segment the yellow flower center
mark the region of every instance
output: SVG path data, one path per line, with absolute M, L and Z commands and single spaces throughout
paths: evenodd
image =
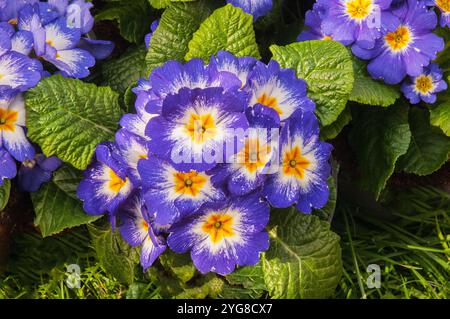
M 432 90 L 434 86 L 433 84 L 432 77 L 429 75 L 421 75 L 417 77 L 415 81 L 415 85 L 416 91 L 420 92 L 422 94 L 427 94 Z
M 441 9 L 446 13 L 450 13 L 450 0 L 436 0 L 436 2 L 437 6 Z
M 212 115 L 208 113 L 209 114 L 200 115 L 193 113 L 190 117 L 188 123 L 184 126 L 187 132 L 194 142 L 198 144 L 202 144 L 209 139 L 213 138 L 217 134 L 217 130 L 214 119 Z
M 233 227 L 234 222 L 234 218 L 227 214 L 210 214 L 206 219 L 201 228 L 203 232 L 209 234 L 210 238 L 213 243 L 217 243 L 221 241 L 225 238 L 234 236 L 235 234 Z
M 18 24 L 18 20 L 16 19 L 12 19 L 8 21 L 8 23 L 14 26 Z
M 202 174 L 195 171 L 185 173 L 181 172 L 177 172 L 173 174 L 174 180 L 174 189 L 176 193 L 190 196 L 194 197 L 198 195 L 202 189 L 205 184 L 207 180 L 206 176 Z
M 294 176 L 298 179 L 303 179 L 305 175 L 305 170 L 308 168 L 310 164 L 309 160 L 302 156 L 300 147 L 297 146 L 290 150 L 285 152 L 283 160 L 283 171 L 285 175 L 290 175 Z
M 34 160 L 28 160 L 28 159 L 24 161 L 23 160 L 22 165 L 28 168 L 32 168 L 36 165 L 36 161 Z
M 354 19 L 355 20 L 362 20 L 366 18 L 371 14 L 373 6 L 371 0 L 351 0 L 346 2 L 346 12 L 350 18 Z
M 258 96 L 257 103 L 258 103 L 270 108 L 271 108 L 277 111 L 280 116 L 284 113 L 283 112 L 279 106 L 276 98 L 265 93 L 263 93 L 259 98 Z
M 262 146 L 259 139 L 247 139 L 244 147 L 237 155 L 237 162 L 245 167 L 249 173 L 254 173 L 257 169 L 265 166 L 270 158 L 270 150 L 271 150 L 270 146 L 266 144 Z
M 144 230 L 144 231 L 148 232 L 149 228 L 149 227 L 148 223 L 144 220 L 142 220 L 142 227 Z
M 396 52 L 400 51 L 404 49 L 410 44 L 411 40 L 411 33 L 408 27 L 404 26 L 399 26 L 396 31 L 386 34 L 385 39 L 386 42 L 389 46 L 392 51 Z
M 111 191 L 116 194 L 118 194 L 121 190 L 128 182 L 128 178 L 127 178 L 124 180 L 120 177 L 111 169 L 109 169 L 109 177 L 110 177 L 108 186 Z
M 0 108 L 0 131 L 4 130 L 14 132 L 15 130 L 15 124 L 18 118 L 18 112 L 16 111 Z
M 331 36 L 326 35 L 324 36 L 323 36 L 322 40 L 327 41 L 332 41 L 333 40 Z

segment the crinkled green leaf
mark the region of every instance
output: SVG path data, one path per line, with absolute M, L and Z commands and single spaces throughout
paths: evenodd
M 119 95 L 107 87 L 98 87 L 93 84 L 88 84 L 76 79 L 71 79 L 56 75 L 42 80 L 36 87 L 28 92 L 26 96 L 28 136 L 39 145 L 47 156 L 55 155 L 62 160 L 81 170 L 85 169 L 90 162 L 98 143 L 113 139 L 120 118 L 122 114 L 118 100 Z
M 149 0 L 150 4 L 155 8 L 158 9 L 163 9 L 167 7 L 171 4 L 177 2 L 186 2 L 197 1 L 195 0 Z
M 199 28 L 201 23 L 212 13 L 217 3 L 214 1 L 200 0 L 195 2 L 175 3 L 168 7 L 162 15 L 158 27 L 153 34 L 150 44 L 150 48 L 146 57 L 147 68 L 150 72 L 155 68 L 170 60 L 184 61 L 184 58 L 188 50 L 188 45 L 195 31 Z
M 320 132 L 320 136 L 322 140 L 331 140 L 338 136 L 344 127 L 348 124 L 349 124 L 352 118 L 351 115 L 351 111 L 349 107 L 346 107 L 344 110 L 332 124 L 331 122 L 331 124 L 321 128 Z
M 3 185 L 0 186 L 0 211 L 2 211 L 6 206 L 7 205 L 9 200 L 10 194 L 11 185 L 10 180 L 6 179 L 3 180 Z
M 141 78 L 146 76 L 147 72 L 145 64 L 146 49 L 144 45 L 130 50 L 123 54 L 120 58 L 104 63 L 101 68 L 101 85 L 110 87 L 115 91 L 121 94 L 124 94 L 128 87 L 136 82 Z
M 440 128 L 447 136 L 450 136 L 450 100 L 447 101 L 441 104 L 432 110 L 431 111 L 430 116 L 431 124 L 435 126 Z M 450 82 L 450 77 L 449 79 L 449 84 Z
M 411 138 L 411 134 L 408 122 L 408 114 L 409 106 L 401 103 L 398 103 L 391 107 L 386 109 L 364 107 L 356 107 L 353 111 L 353 121 L 354 125 L 349 135 L 349 142 L 354 151 L 355 151 L 361 176 L 361 187 L 371 192 L 378 198 L 386 183 L 394 171 L 395 165 L 399 157 L 407 152 Z
M 321 122 L 322 126 L 326 126 L 336 121 L 345 107 L 353 87 L 354 80 L 352 59 L 348 51 L 342 44 L 332 41 L 324 41 L 314 40 L 291 44 L 283 47 L 275 45 L 270 47 L 273 54 L 273 59 L 279 62 L 283 68 L 291 68 L 295 70 L 299 78 L 305 79 L 308 85 L 308 96 L 313 99 L 317 106 L 316 112 Z
M 194 58 L 201 58 L 206 61 L 213 55 L 222 50 L 230 52 L 239 57 L 246 56 L 252 56 L 259 59 L 260 57 L 253 27 L 253 16 L 244 12 L 241 8 L 237 8 L 230 4 L 218 9 L 202 23 L 199 29 L 194 34 L 192 39 L 189 43 L 189 50 L 185 58 L 187 60 Z
M 239 267 L 231 274 L 226 276 L 226 279 L 230 285 L 241 285 L 246 288 L 250 288 L 262 290 L 265 290 L 266 288 L 263 278 L 262 265 L 258 264 L 254 266 Z
M 82 203 L 76 198 L 76 189 L 81 179 L 81 173 L 75 169 L 64 166 L 54 173 L 54 176 L 52 181 L 42 186 L 38 192 L 32 194 L 32 200 L 36 215 L 34 223 L 40 228 L 43 238 L 60 232 L 65 229 L 89 223 L 98 219 L 100 217 L 87 215 L 82 208 Z
M 293 208 L 283 210 L 275 210 L 272 215 L 270 224 L 268 228 L 271 242 L 269 250 L 264 254 L 261 262 L 265 282 L 271 297 L 276 298 L 326 298 L 332 295 L 338 284 L 342 274 L 341 249 L 339 243 L 340 237 L 330 230 L 330 224 L 320 220 L 317 216 L 301 214 Z
M 106 272 L 112 274 L 115 278 L 121 282 L 129 284 L 133 283 L 135 275 L 136 266 L 139 261 L 139 254 L 136 248 L 132 247 L 121 238 L 119 231 L 113 232 L 109 224 L 106 229 L 97 228 L 93 226 L 88 227 L 92 240 L 92 245 L 102 266 L 105 268 Z
M 182 282 L 185 283 L 192 279 L 196 273 L 196 269 L 192 262 L 189 254 L 176 254 L 171 251 L 167 251 L 161 255 L 159 259 L 162 265 L 176 277 Z
M 176 299 L 206 299 L 207 297 L 216 298 L 222 290 L 225 283 L 222 279 L 212 274 L 207 275 L 202 277 L 200 281 L 203 284 L 193 287 L 184 287 L 182 292 L 176 295 L 170 296 Z
M 224 283 L 224 284 L 220 292 L 218 293 L 217 298 L 222 299 L 259 299 L 267 292 L 263 290 L 255 289 L 249 289 Z
M 151 23 L 152 23 L 150 16 L 150 6 L 147 0 L 122 0 L 120 1 L 115 1 L 110 4 L 95 17 L 97 21 L 106 20 L 117 20 L 119 24 L 120 34 L 127 40 L 134 43 L 142 43 L 145 35 L 149 32 Z
M 136 87 L 138 83 L 133 83 L 128 87 L 123 95 L 122 106 L 123 110 L 127 113 L 134 113 L 135 111 L 136 94 L 131 90 Z
M 255 299 L 261 297 L 267 290 L 264 280 L 262 268 L 260 263 L 254 266 L 238 267 L 234 272 L 229 275 L 225 277 L 228 284 L 224 286 L 220 294 L 221 297 L 226 299 L 230 298 L 234 299 L 243 298 L 250 298 Z
M 398 168 L 406 172 L 421 175 L 427 175 L 432 173 L 437 170 L 448 160 L 450 152 L 450 137 L 446 136 L 440 129 L 430 125 L 430 118 L 428 110 L 424 109 L 414 108 L 410 112 L 409 119 L 410 117 L 411 138 L 411 142 L 407 153 L 400 158 L 398 162 Z
M 354 73 L 355 79 L 353 89 L 350 95 L 350 100 L 358 103 L 386 107 L 392 105 L 400 96 L 400 92 L 396 87 L 383 84 L 382 82 L 376 81 L 370 77 L 366 70 L 366 63 L 354 57 L 353 58 Z

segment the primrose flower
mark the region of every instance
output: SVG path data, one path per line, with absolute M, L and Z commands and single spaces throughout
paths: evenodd
M 390 6 L 392 0 L 318 0 L 318 4 L 327 11 L 326 16 L 322 22 L 322 27 L 324 34 L 331 36 L 333 40 L 338 41 L 346 45 L 350 45 L 354 43 L 363 48 L 369 49 L 373 48 L 375 44 L 375 40 L 381 36 L 381 19 L 385 12 Z
M 56 157 L 52 156 L 48 158 L 42 154 L 37 154 L 34 159 L 26 160 L 22 163 L 18 173 L 18 184 L 22 191 L 31 192 L 36 192 L 40 189 L 41 185 L 50 181 L 53 175 L 53 172 L 57 170 L 61 166 L 63 162 Z
M 225 198 L 221 190 L 215 188 L 211 183 L 210 176 L 203 172 L 192 171 L 184 172 L 177 170 L 168 162 L 152 156 L 147 159 L 140 160 L 137 167 L 141 177 L 144 196 L 147 207 L 150 211 L 155 213 L 155 222 L 160 226 L 170 225 L 181 217 L 193 212 L 206 203 L 222 202 Z
M 307 10 L 305 17 L 305 26 L 309 27 L 298 36 L 297 41 L 300 42 L 311 40 L 332 40 L 331 32 L 325 33 L 322 26 L 322 22 L 326 14 L 326 9 L 317 3 L 315 3 L 312 10 Z
M 83 78 L 89 75 L 89 68 L 95 64 L 95 59 L 104 59 L 110 54 L 114 46 L 112 42 L 92 39 L 82 36 L 92 29 L 94 20 L 89 11 L 93 4 L 82 0 L 51 0 L 47 2 L 37 1 L 30 1 L 21 5 L 17 12 L 17 18 L 13 21 L 9 21 L 10 26 L 9 30 L 11 39 L 13 43 L 12 50 L 17 52 L 44 60 L 54 65 L 63 75 L 68 77 Z M 36 64 L 40 64 L 39 59 L 33 59 Z
M 432 104 L 436 102 L 436 93 L 443 91 L 447 89 L 447 84 L 443 78 L 443 72 L 436 63 L 431 63 L 429 67 L 425 68 L 423 73 L 415 77 L 411 77 L 403 83 L 401 89 L 406 98 L 413 104 L 417 104 L 422 100 L 427 103 Z
M 4 183 L 4 179 L 11 179 L 15 177 L 17 173 L 17 168 L 16 164 L 14 160 L 11 156 L 8 151 L 1 147 L 0 148 L 0 185 L 1 187 Z
M 121 207 L 118 215 L 120 219 L 121 223 L 119 230 L 122 236 L 127 243 L 134 247 L 141 246 L 141 251 L 140 262 L 144 270 L 148 269 L 154 262 L 166 249 L 165 239 L 160 234 L 159 230 L 153 223 L 154 218 L 147 210 L 143 201 L 139 195 L 134 195 Z
M 226 91 L 234 91 L 241 86 L 241 82 L 235 75 L 228 72 L 218 72 L 212 68 L 204 65 L 203 60 L 199 59 L 193 59 L 184 64 L 175 61 L 169 61 L 153 71 L 148 80 L 143 80 L 139 81 L 139 86 L 134 91 L 137 95 L 137 107 L 144 109 L 151 114 L 161 114 L 161 110 L 164 99 L 169 95 L 176 94 L 183 88 L 195 89 L 198 88 L 202 89 L 212 87 L 219 87 Z M 151 105 L 146 105 L 151 101 Z
M 147 48 L 147 50 L 150 46 L 150 42 L 153 35 L 153 34 L 156 30 L 159 25 L 159 20 L 155 20 L 151 25 L 150 29 L 150 33 L 148 33 L 145 37 L 145 44 Z
M 129 113 L 122 116 L 120 120 L 120 124 L 122 128 L 129 132 L 134 134 L 145 140 L 149 140 L 145 133 L 146 127 L 149 120 L 159 114 L 152 114 L 147 112 L 146 109 L 147 104 L 151 101 L 151 97 L 146 90 L 150 89 L 147 83 L 148 81 L 144 79 L 138 80 L 138 86 L 132 90 L 137 96 L 135 104 L 136 114 Z
M 229 3 L 237 7 L 241 8 L 246 12 L 252 15 L 253 15 L 255 21 L 258 17 L 265 16 L 272 8 L 273 4 L 273 0 L 227 0 L 227 3 Z
M 45 38 L 45 30 L 41 18 L 40 8 L 39 3 L 36 3 L 32 5 L 31 4 L 24 6 L 21 10 L 17 22 L 15 23 L 18 31 L 25 31 L 33 35 L 33 46 L 34 52 L 36 56 L 42 56 L 45 52 L 46 39 Z
M 441 17 L 440 22 L 441 27 L 446 27 L 444 26 L 450 27 L 450 1 L 448 0 L 424 0 L 427 6 L 435 6 L 439 9 L 441 13 Z
M 250 195 L 234 199 L 230 202 L 211 206 L 205 205 L 194 215 L 187 217 L 171 227 L 168 242 L 169 247 L 177 253 L 185 253 L 191 250 L 191 257 L 197 269 L 202 273 L 215 272 L 221 275 L 226 275 L 232 272 L 236 265 L 243 266 L 258 264 L 260 252 L 266 251 L 269 246 L 269 236 L 264 230 L 269 220 L 269 206 L 256 195 Z
M 118 154 L 113 154 L 114 156 L 118 156 L 118 160 L 123 162 L 127 169 L 127 176 L 129 176 L 132 182 L 135 187 L 139 187 L 141 184 L 140 176 L 137 170 L 138 162 L 142 159 L 148 158 L 149 149 L 148 148 L 147 141 L 139 136 L 131 133 L 124 129 L 120 129 L 116 134 L 116 140 L 115 140 L 119 150 Z
M 94 19 L 89 10 L 94 6 L 91 2 L 87 2 L 86 0 L 74 0 L 65 8 L 66 17 L 69 21 L 69 24 L 72 24 L 73 27 L 80 28 L 82 34 L 86 34 L 92 30 L 94 23 Z M 61 10 L 65 7 L 62 7 L 69 1 L 65 0 L 55 0 L 52 2 L 59 2 L 60 4 L 59 9 L 61 13 L 65 11 Z M 61 2 L 65 4 L 61 5 Z
M 332 148 L 330 144 L 319 141 L 319 127 L 317 119 L 312 112 L 297 111 L 291 118 L 282 129 L 281 136 L 280 164 L 277 172 L 269 176 L 263 188 L 263 194 L 272 206 L 280 208 L 284 208 L 296 204 L 299 211 L 306 213 L 310 213 L 313 208 L 321 208 L 326 204 L 329 196 L 329 190 L 327 182 L 331 169 L 329 162 Z
M 116 160 L 117 157 L 112 155 L 119 152 L 116 145 L 109 143 L 104 143 L 97 146 L 95 160 L 84 173 L 84 178 L 80 183 L 77 190 L 77 195 L 83 202 L 84 210 L 91 215 L 99 215 L 109 213 L 114 215 L 117 211 L 118 207 L 127 199 L 133 189 L 132 184 L 126 173 L 126 166 L 121 162 Z
M 43 57 L 49 62 L 56 66 L 62 73 L 65 76 L 77 78 L 83 78 L 89 75 L 89 68 L 95 65 L 95 58 L 87 51 L 76 48 L 81 38 L 81 34 L 79 29 L 69 28 L 64 18 L 59 18 L 59 19 L 45 26 L 46 49 Z
M 222 88 L 190 89 L 185 88 L 180 90 L 178 94 L 168 96 L 164 101 L 161 116 L 152 118 L 146 127 L 146 135 L 150 138 L 149 145 L 150 150 L 155 154 L 169 160 L 176 169 L 186 172 L 192 170 L 205 171 L 214 167 L 218 162 L 222 163 L 227 152 L 227 145 L 234 145 L 237 130 L 245 131 L 248 127 L 248 122 L 245 115 L 246 101 L 240 95 L 224 92 Z
M 4 29 L 0 27 L 0 86 L 3 89 L 15 90 L 23 92 L 36 85 L 41 80 L 41 65 L 23 54 L 12 50 L 13 47 L 10 35 Z
M 234 75 L 240 80 L 241 84 L 240 89 L 244 88 L 248 82 L 248 78 L 251 72 L 254 68 L 256 64 L 257 60 L 252 57 L 242 57 L 238 58 L 232 54 L 228 52 L 224 51 L 219 51 L 216 56 L 212 56 L 210 60 L 209 67 L 214 73 L 219 72 L 226 72 L 230 73 Z
M 396 84 L 401 82 L 407 75 L 415 77 L 421 74 L 424 67 L 428 66 L 430 62 L 436 58 L 438 52 L 444 50 L 444 40 L 433 33 L 437 23 L 437 16 L 435 12 L 426 8 L 422 3 L 415 0 L 409 0 L 404 4 L 393 10 L 393 14 L 385 14 L 383 24 L 383 37 L 377 40 L 373 49 L 365 49 L 357 45 L 352 46 L 353 53 L 361 59 L 370 60 L 368 67 L 368 71 L 373 78 L 378 79 L 382 79 L 389 84 Z
M 0 88 L 0 147 L 5 149 L 18 161 L 22 162 L 29 159 L 34 159 L 35 151 L 33 147 L 26 137 L 25 126 L 25 105 L 24 100 L 21 94 L 14 96 L 14 92 L 6 90 Z
M 0 22 L 4 22 L 15 23 L 17 20 L 19 13 L 19 12 L 25 5 L 37 3 L 40 0 L 0 0 Z
M 296 111 L 300 109 L 306 111 L 314 111 L 315 107 L 314 102 L 307 97 L 306 82 L 296 77 L 295 71 L 288 69 L 281 69 L 278 63 L 272 60 L 266 65 L 258 61 L 249 78 L 250 106 L 254 106 L 258 104 L 276 110 L 282 122 L 287 119 Z
M 233 155 L 231 160 L 226 162 L 230 164 L 220 164 L 207 173 L 212 175 L 212 182 L 217 187 L 225 186 L 232 196 L 241 196 L 249 193 L 262 186 L 268 174 L 268 166 L 277 150 L 277 140 L 280 123 L 277 112 L 271 108 L 267 108 L 261 105 L 257 105 L 253 108 L 246 109 L 247 118 L 250 124 L 250 129 L 244 143 L 244 147 L 235 155 Z M 274 137 L 274 143 L 272 143 L 272 131 L 274 128 L 277 134 Z
M 22 54 L 27 56 L 31 53 L 33 46 L 33 40 L 34 42 L 33 36 L 30 32 L 26 31 L 19 31 L 12 35 L 11 42 L 11 51 L 14 51 Z M 41 65 L 40 62 L 33 60 L 33 62 L 37 64 L 39 70 Z
M 269 249 L 269 238 L 265 228 L 269 220 L 269 203 L 276 207 L 286 207 L 296 204 L 299 210 L 307 213 L 326 204 L 329 194 L 327 180 L 331 171 L 329 160 L 332 146 L 319 141 L 319 124 L 314 112 L 316 104 L 307 97 L 306 82 L 297 78 L 293 70 L 282 69 L 275 60 L 266 65 L 250 57 L 238 58 L 227 52 L 221 51 L 211 57 L 208 65 L 198 58 L 183 64 L 171 60 L 153 71 L 148 79 L 140 79 L 133 91 L 137 96 L 135 104 L 136 114 L 125 114 L 120 121 L 121 129 L 116 133 L 116 142 L 98 145 L 96 159 L 88 168 L 77 192 L 88 214 L 101 214 L 109 211 L 113 228 L 117 217 L 121 223 L 119 228 L 125 240 L 133 246 L 141 246 L 141 264 L 146 270 L 166 248 L 164 235 L 168 234 L 167 245 L 176 253 L 190 252 L 194 264 L 202 273 L 215 272 L 224 275 L 231 273 L 237 266 L 255 265 L 259 260 L 260 253 Z

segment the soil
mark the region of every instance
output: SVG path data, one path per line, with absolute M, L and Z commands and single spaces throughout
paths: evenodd
M 0 271 L 6 266 L 9 253 L 9 249 L 14 234 L 28 232 L 37 231 L 33 223 L 34 217 L 33 206 L 31 200 L 30 194 L 19 191 L 15 182 L 13 179 L 11 187 L 11 195 L 7 207 L 0 214 Z

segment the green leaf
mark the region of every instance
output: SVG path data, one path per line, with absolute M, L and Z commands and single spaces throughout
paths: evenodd
M 192 262 L 189 254 L 177 254 L 171 251 L 167 251 L 161 255 L 159 259 L 162 265 L 167 269 L 177 278 L 182 282 L 185 283 L 192 279 L 196 273 L 196 269 Z
M 159 296 L 159 293 L 157 289 L 155 289 L 155 285 L 151 282 L 133 282 L 128 288 L 127 292 L 126 293 L 126 299 L 153 299 L 156 297 L 154 296 Z
M 146 59 L 147 67 L 150 72 L 155 68 L 170 60 L 184 61 L 184 58 L 188 50 L 188 45 L 195 31 L 199 28 L 201 23 L 212 13 L 217 4 L 213 1 L 205 0 L 200 0 L 195 2 L 177 3 L 170 6 L 163 13 L 158 27 L 153 34 L 150 44 L 150 48 L 147 54 Z
M 118 100 L 119 95 L 107 87 L 98 87 L 93 84 L 88 84 L 76 79 L 70 79 L 58 75 L 43 79 L 34 89 L 28 92 L 26 96 L 28 134 L 31 140 L 40 145 L 45 155 L 49 157 L 55 155 L 62 160 L 81 170 L 85 169 L 90 162 L 96 147 L 100 142 L 112 140 L 116 131 L 118 122 L 122 114 Z
M 442 129 L 443 132 L 448 136 L 450 136 L 450 100 L 449 100 L 438 106 L 432 110 L 430 116 L 431 124 Z M 450 83 L 450 79 L 449 77 L 449 81 Z
M 202 23 L 199 29 L 194 34 L 192 39 L 189 43 L 189 50 L 185 58 L 187 61 L 193 58 L 201 58 L 207 62 L 211 56 L 221 50 L 230 52 L 239 57 L 248 56 L 253 56 L 259 60 L 260 56 L 253 26 L 253 16 L 244 12 L 241 8 L 237 8 L 230 4 L 218 9 Z
M 166 8 L 171 4 L 175 2 L 185 2 L 196 1 L 194 0 L 149 0 L 149 1 L 151 5 L 152 6 L 157 9 L 162 9 Z
M 221 298 L 231 298 L 235 299 L 240 298 L 249 298 L 256 299 L 261 297 L 267 290 L 267 288 L 264 281 L 262 268 L 260 263 L 254 266 L 239 267 L 231 274 L 225 277 L 229 285 L 225 285 L 222 290 L 220 294 Z
M 9 179 L 5 179 L 3 180 L 3 184 L 4 185 L 0 186 L 0 211 L 2 211 L 7 205 L 9 200 L 10 194 L 11 184 Z
M 353 87 L 354 80 L 352 59 L 348 51 L 342 44 L 332 41 L 322 41 L 317 40 L 298 43 L 294 43 L 283 47 L 275 45 L 269 47 L 273 54 L 273 59 L 279 62 L 282 68 L 291 68 L 295 70 L 298 77 L 307 81 L 309 96 L 317 105 L 316 113 L 321 121 L 322 126 L 326 126 L 336 121 L 345 107 Z
M 263 279 L 262 265 L 258 264 L 254 266 L 239 267 L 232 273 L 226 276 L 226 279 L 230 285 L 241 285 L 246 288 L 251 289 L 265 290 L 266 286 Z
M 170 5 L 172 1 L 170 0 L 149 0 L 150 5 L 157 9 L 163 9 L 169 6 Z
M 137 82 L 135 82 L 128 87 L 123 95 L 122 106 L 123 110 L 127 113 L 134 113 L 135 111 L 135 103 L 137 98 L 135 93 L 131 90 L 137 86 Z
M 398 103 L 387 109 L 354 107 L 353 118 L 354 125 L 349 135 L 349 142 L 354 151 L 355 151 L 361 175 L 361 187 L 371 192 L 378 198 L 386 183 L 394 171 L 395 165 L 399 157 L 407 152 L 411 137 L 408 121 L 408 114 L 409 106 L 401 103 Z
M 409 148 L 406 154 L 401 157 L 398 162 L 398 168 L 408 173 L 413 173 L 419 175 L 428 175 L 439 169 L 449 158 L 450 150 L 450 137 L 446 136 L 440 129 L 430 125 L 430 116 L 428 110 L 425 109 L 413 108 L 410 113 L 411 141 Z
M 341 249 L 339 243 L 340 237 L 330 230 L 330 224 L 320 220 L 317 216 L 301 214 L 293 208 L 283 210 L 275 210 L 272 214 L 271 222 L 268 228 L 271 242 L 269 250 L 262 257 L 262 267 L 265 282 L 268 288 L 270 296 L 274 298 L 327 298 L 333 294 L 341 278 L 342 270 Z
M 33 204 L 36 214 L 34 224 L 40 228 L 43 238 L 60 232 L 65 229 L 89 223 L 98 219 L 100 217 L 87 215 L 82 208 L 82 203 L 76 198 L 76 189 L 81 179 L 81 173 L 71 168 L 64 166 L 54 173 L 54 176 L 52 181 L 42 186 L 38 192 L 31 194 Z
M 141 46 L 129 50 L 118 59 L 109 61 L 103 64 L 101 68 L 101 80 L 100 84 L 103 86 L 109 86 L 115 91 L 121 94 L 124 94 L 128 87 L 136 82 L 141 78 L 146 76 L 147 72 L 145 64 L 146 50 L 145 46 Z
M 366 63 L 354 57 L 353 58 L 354 73 L 355 79 L 353 89 L 350 95 L 350 100 L 356 102 L 363 104 L 386 107 L 392 105 L 400 97 L 400 93 L 395 86 L 389 86 L 373 79 L 371 77 L 366 70 Z
M 351 111 L 349 107 L 346 107 L 344 110 L 332 124 L 331 122 L 331 124 L 321 128 L 320 133 L 320 138 L 323 140 L 331 140 L 337 137 L 344 127 L 351 122 L 352 117 L 351 116 Z
M 110 4 L 95 17 L 96 21 L 109 20 L 117 20 L 119 24 L 120 34 L 127 40 L 134 43 L 142 43 L 144 38 L 145 34 L 149 32 L 151 22 L 150 15 L 151 13 L 149 4 L 147 0 L 123 0 L 119 1 L 115 1 Z
M 132 284 L 134 280 L 136 267 L 139 261 L 139 254 L 136 248 L 133 248 L 122 239 L 118 231 L 114 232 L 112 230 L 108 225 L 106 229 L 97 228 L 91 225 L 89 226 L 89 230 L 92 240 L 93 247 L 101 264 L 107 272 L 115 277 L 119 281 L 123 283 Z

